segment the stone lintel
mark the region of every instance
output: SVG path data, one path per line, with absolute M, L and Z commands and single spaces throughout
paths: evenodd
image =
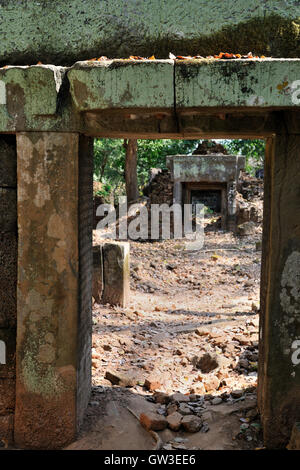
M 114 60 L 105 60 L 98 62 L 78 62 L 68 72 L 68 78 L 70 82 L 72 98 L 78 111 L 91 111 L 103 109 L 159 108 L 163 109 L 174 108 L 234 108 L 265 109 L 277 107 L 284 108 L 291 108 L 299 106 L 300 100 L 300 59 L 243 59 L 229 60 L 207 59 L 198 59 L 194 60 L 150 60 L 146 61 Z
M 118 108 L 122 109 L 141 108 L 172 109 L 174 105 L 174 60 L 152 60 L 142 61 L 120 60 L 106 60 L 99 62 L 80 62 L 75 64 L 68 72 L 68 79 L 70 83 L 70 91 L 78 112 Z M 132 119 L 136 118 L 132 115 Z
M 298 109 L 300 100 L 300 59 L 276 59 L 226 60 L 206 59 L 189 61 L 169 60 L 116 60 L 78 62 L 70 68 L 41 65 L 31 66 L 11 66 L 0 69 L 0 132 L 44 131 L 65 132 L 81 132 L 89 135 L 115 137 L 140 135 L 146 138 L 158 137 L 198 138 L 204 136 L 221 137 L 270 135 L 276 131 L 277 121 L 269 118 L 275 111 Z
M 297 107 L 300 103 L 300 59 L 247 59 L 223 60 L 207 59 L 209 60 L 176 61 L 175 68 L 175 78 L 176 108 L 211 107 L 235 108 L 240 107 L 252 108 Z
M 171 156 L 167 156 L 167 165 L 171 172 L 171 176 L 174 181 L 189 182 L 222 182 L 235 181 L 237 178 L 240 170 L 244 168 L 245 162 L 245 157 L 233 155 L 195 155 L 191 156 L 183 155 L 175 155 Z

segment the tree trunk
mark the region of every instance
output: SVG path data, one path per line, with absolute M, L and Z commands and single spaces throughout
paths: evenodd
M 128 203 L 138 198 L 139 194 L 138 190 L 137 173 L 137 139 L 125 139 L 124 142 L 124 146 L 126 150 L 125 167 L 125 174 L 126 192 Z

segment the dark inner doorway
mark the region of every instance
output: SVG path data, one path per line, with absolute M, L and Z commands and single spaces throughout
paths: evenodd
M 196 204 L 202 204 L 214 212 L 218 212 L 217 213 L 221 212 L 221 190 L 192 190 L 191 193 L 191 204 L 192 202 L 193 209 Z

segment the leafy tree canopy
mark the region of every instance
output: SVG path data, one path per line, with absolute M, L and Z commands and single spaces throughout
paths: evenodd
M 94 144 L 94 179 L 103 183 L 112 190 L 115 195 L 124 193 L 125 188 L 124 184 L 125 180 L 124 172 L 125 164 L 125 150 L 122 139 L 95 139 Z M 201 140 L 184 140 L 156 139 L 154 140 L 138 140 L 138 150 L 137 171 L 139 187 L 141 187 L 148 183 L 149 173 L 151 168 L 166 168 L 166 156 L 178 154 L 192 154 Z M 237 139 L 233 140 L 222 140 L 221 142 L 227 149 L 229 154 L 240 154 L 246 156 L 246 169 L 249 173 L 254 174 L 256 168 L 262 167 L 263 163 L 265 147 L 265 141 L 258 139 Z

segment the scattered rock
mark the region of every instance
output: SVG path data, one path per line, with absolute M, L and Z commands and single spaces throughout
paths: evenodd
M 220 379 L 214 375 L 209 376 L 202 379 L 204 380 L 202 381 L 205 388 L 206 392 L 210 392 L 213 391 L 218 390 L 218 389 L 220 385 Z
M 157 380 L 148 378 L 148 379 L 145 380 L 144 385 L 145 388 L 150 391 L 155 391 L 161 389 L 162 387 L 161 383 Z
M 168 263 L 170 264 L 166 264 L 166 269 L 173 271 L 176 267 L 176 265 L 174 264 Z
M 241 345 L 245 345 L 244 346 L 249 344 L 249 338 L 244 335 L 237 335 L 233 337 L 233 341 L 238 341 Z
M 157 414 L 161 415 L 165 415 L 166 414 L 166 410 L 165 405 L 164 405 L 160 407 L 156 410 Z
M 174 412 L 166 417 L 167 420 L 169 428 L 174 431 L 178 431 L 181 425 L 181 423 L 182 419 L 183 419 L 181 414 L 177 412 Z
M 209 427 L 208 423 L 203 423 L 203 426 L 202 426 L 200 431 L 203 433 L 204 433 L 208 432 L 210 428 Z
M 219 367 L 219 361 L 217 355 L 213 355 L 209 353 L 207 353 L 200 357 L 194 356 L 191 361 L 194 366 L 198 369 L 199 369 L 204 373 L 208 373 L 215 369 Z
M 196 327 L 195 332 L 198 336 L 205 336 L 209 335 L 210 331 L 208 329 L 202 328 L 197 328 Z
M 243 358 L 239 360 L 239 365 L 244 368 L 247 369 L 248 369 L 249 365 L 249 361 L 247 359 L 243 359 Z
M 216 397 L 211 401 L 212 405 L 218 405 L 222 403 L 223 401 L 221 397 Z
M 123 374 L 122 373 L 117 371 L 107 370 L 105 374 L 105 379 L 109 380 L 113 385 L 119 385 L 125 387 L 134 387 L 139 381 L 140 380 L 136 377 Z
M 200 429 L 202 425 L 202 419 L 197 416 L 193 415 L 187 415 L 182 418 L 181 424 L 185 431 L 192 433 L 198 432 Z
M 190 400 L 190 402 L 194 402 L 198 401 L 198 395 L 193 393 L 192 392 L 189 396 Z
M 189 402 L 189 396 L 185 395 L 181 393 L 175 393 L 170 397 L 172 402 L 179 402 L 177 403 L 184 402 Z
M 170 396 L 169 398 L 168 394 L 161 392 L 155 392 L 153 396 L 154 399 L 156 403 L 164 404 L 168 404 L 170 401 Z
M 204 384 L 205 383 L 199 382 L 193 385 L 193 392 L 192 392 L 193 394 L 196 393 L 199 395 L 203 395 L 207 392 L 206 391 Z
M 164 429 L 168 426 L 168 422 L 164 416 L 157 415 L 157 414 L 152 412 L 149 412 L 145 413 L 141 413 L 140 418 L 140 422 L 144 428 L 148 430 L 159 431 Z
M 176 349 L 174 352 L 174 355 L 182 356 L 183 353 L 182 352 L 180 349 Z
M 242 397 L 244 392 L 242 391 L 244 390 L 234 390 L 231 392 L 231 396 L 235 399 L 240 398 Z
M 181 413 L 183 415 L 187 415 L 191 414 L 191 410 L 189 406 L 185 403 L 181 402 L 183 403 L 180 403 L 178 409 L 179 413 Z
M 172 403 L 168 405 L 167 408 L 167 414 L 169 415 L 175 412 L 177 412 L 178 408 L 177 404 L 176 403 Z
M 247 222 L 246 222 L 237 226 L 237 234 L 241 236 L 246 236 L 251 235 L 255 233 L 255 229 L 256 225 L 253 221 L 249 221 Z

